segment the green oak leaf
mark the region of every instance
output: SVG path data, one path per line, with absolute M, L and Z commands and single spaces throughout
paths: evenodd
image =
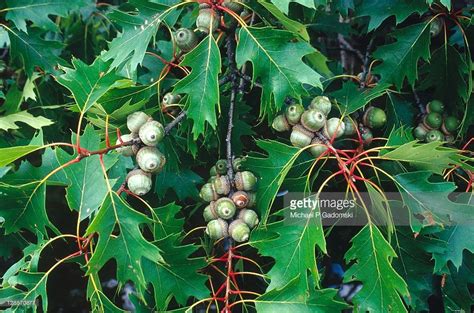
M 445 6 L 448 10 L 451 10 L 451 0 L 440 0 L 439 2 Z M 433 5 L 431 4 L 435 3 L 435 0 L 426 0 L 426 1 L 429 5 Z
M 30 113 L 26 111 L 22 111 L 15 113 L 6 115 L 0 117 L 0 128 L 6 131 L 10 129 L 17 129 L 21 128 L 15 123 L 24 123 L 36 129 L 40 129 L 47 126 L 54 124 L 51 120 L 41 116 L 34 116 Z
M 14 147 L 0 148 L 0 167 L 6 166 L 7 165 L 22 157 L 40 149 L 44 148 L 44 146 L 34 145 L 30 145 L 26 146 L 18 146 Z
M 315 87 L 322 88 L 321 80 L 322 76 L 302 61 L 303 57 L 316 51 L 306 42 L 296 41 L 293 33 L 287 31 L 274 29 L 268 27 L 264 28 L 245 27 L 240 29 L 238 36 L 238 42 L 236 54 L 236 61 L 239 67 L 248 61 L 252 62 L 253 70 L 252 79 L 260 81 L 263 86 L 261 98 L 261 116 L 271 116 L 281 109 L 284 104 L 285 100 L 288 96 L 301 100 L 301 96 L 308 94 L 302 84 L 310 85 Z
M 415 118 L 417 111 L 416 107 L 411 103 L 401 97 L 398 96 L 393 93 L 388 92 L 386 100 L 386 106 L 385 106 L 387 114 L 387 125 L 397 128 L 399 128 L 405 125 L 410 125 Z
M 306 7 L 310 8 L 315 9 L 315 1 L 309 0 L 271 0 L 272 3 L 282 12 L 286 14 L 290 13 L 289 12 L 289 7 L 291 2 L 300 4 Z M 318 2 L 320 1 L 322 0 L 318 0 Z
M 412 87 L 418 77 L 418 60 L 421 59 L 428 61 L 430 57 L 430 41 L 429 22 L 411 25 L 395 31 L 391 34 L 397 41 L 380 47 L 374 52 L 374 58 L 381 60 L 383 62 L 374 68 L 374 73 L 381 75 L 381 82 L 393 84 L 400 89 L 406 77 Z
M 445 311 L 446 312 L 470 312 L 474 303 L 474 299 L 470 287 L 474 282 L 474 258 L 472 254 L 465 254 L 462 266 L 458 268 L 449 263 L 445 284 L 442 289 L 442 293 Z M 470 236 L 472 236 L 472 232 Z
M 419 15 L 423 14 L 428 8 L 428 6 L 424 0 L 387 0 L 383 1 L 377 0 L 360 1 L 360 5 L 356 7 L 356 13 L 358 17 L 367 16 L 371 17 L 368 26 L 368 30 L 369 32 L 377 28 L 388 18 L 395 15 L 396 23 L 397 25 L 402 22 L 415 12 Z
M 177 217 L 177 214 L 181 211 L 181 206 L 177 205 L 174 203 L 170 203 L 165 206 L 153 209 L 154 215 L 158 222 L 153 224 L 153 234 L 155 239 L 160 240 L 174 234 L 179 233 L 182 231 L 184 224 L 184 218 Z
M 187 116 L 194 121 L 192 130 L 194 139 L 205 132 L 205 124 L 208 123 L 214 130 L 217 124 L 216 115 L 216 106 L 220 107 L 220 97 L 218 79 L 218 75 L 221 70 L 221 58 L 219 49 L 213 36 L 207 36 L 191 52 L 186 55 L 180 65 L 184 66 L 188 66 L 192 68 L 191 73 L 177 83 L 174 88 L 174 93 L 183 94 L 187 94 L 186 107 Z
M 177 195 L 179 200 L 184 200 L 188 198 L 197 199 L 199 196 L 199 191 L 196 186 L 202 184 L 203 180 L 200 176 L 193 171 L 189 169 L 182 169 L 184 170 L 172 171 L 163 171 L 156 175 L 155 193 L 161 197 L 164 197 L 169 189 L 172 189 Z
M 108 72 L 109 68 L 109 64 L 98 58 L 90 65 L 85 64 L 79 59 L 73 58 L 72 62 L 74 69 L 63 67 L 65 73 L 56 77 L 57 82 L 70 90 L 75 101 L 77 108 L 83 113 L 89 110 L 96 102 L 103 95 L 109 90 L 113 88 L 116 82 L 123 78 L 116 75 L 115 72 Z
M 7 7 L 6 12 L 7 10 L 6 19 L 11 20 L 17 28 L 27 33 L 27 21 L 31 21 L 34 25 L 49 31 L 56 31 L 60 30 L 50 17 L 51 15 L 63 17 L 66 17 L 70 11 L 81 9 L 91 4 L 91 0 L 76 0 L 72 1 L 58 0 L 6 0 Z
M 350 114 L 362 108 L 368 104 L 373 100 L 378 98 L 386 94 L 388 90 L 390 85 L 382 83 L 373 88 L 367 89 L 360 89 L 357 83 L 349 82 L 345 82 L 342 87 L 342 88 L 338 90 L 331 93 L 331 96 L 337 100 L 337 103 L 341 105 L 341 110 L 345 115 Z
M 447 247 L 446 251 L 438 253 L 434 253 L 433 257 L 435 261 L 434 271 L 439 271 L 448 266 L 448 262 L 451 262 L 454 267 L 458 270 L 463 261 L 463 253 L 467 250 L 474 254 L 474 240 L 469 239 L 474 232 L 474 226 L 471 224 L 465 224 L 461 225 L 457 225 L 450 227 L 448 227 L 437 235 L 439 238 L 447 243 Z
M 387 311 L 396 312 L 407 312 L 401 297 L 409 295 L 406 283 L 394 269 L 391 264 L 391 260 L 397 256 L 393 249 L 376 226 L 372 224 L 368 224 L 355 236 L 351 240 L 352 244 L 351 248 L 346 252 L 345 257 L 347 263 L 353 262 L 344 275 L 344 282 L 359 281 L 363 284 L 362 289 L 353 297 L 354 309 L 355 312 L 383 312 Z
M 87 274 L 98 273 L 103 266 L 111 259 L 115 259 L 117 267 L 117 279 L 121 285 L 129 280 L 134 282 L 140 298 L 146 285 L 146 282 L 141 261 L 145 258 L 152 262 L 163 262 L 163 258 L 159 249 L 154 245 L 145 239 L 140 229 L 140 225 L 153 222 L 147 216 L 133 209 L 127 204 L 114 192 L 110 191 L 109 195 L 105 199 L 97 214 L 87 229 L 86 236 L 96 233 L 100 236 L 93 254 L 87 265 L 88 269 Z
M 0 301 L 5 302 L 10 301 L 14 302 L 25 301 L 35 303 L 41 296 L 41 301 L 44 312 L 47 312 L 48 306 L 48 299 L 47 286 L 48 274 L 41 272 L 35 272 L 19 271 L 17 275 L 10 277 L 7 288 L 3 286 L 0 290 Z M 21 312 L 25 312 L 24 310 L 25 306 L 17 305 L 12 306 L 13 312 L 17 311 Z M 36 303 L 33 307 L 37 307 Z

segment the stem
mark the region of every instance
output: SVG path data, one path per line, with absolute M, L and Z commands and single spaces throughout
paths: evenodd
M 182 111 L 174 120 L 165 126 L 165 134 L 168 135 L 170 131 L 186 117 L 186 112 L 184 111 Z

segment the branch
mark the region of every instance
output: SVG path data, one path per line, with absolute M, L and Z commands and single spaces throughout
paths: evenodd
M 234 177 L 233 166 L 232 140 L 233 118 L 236 100 L 236 96 L 239 88 L 238 75 L 236 74 L 238 71 L 237 66 L 235 60 L 235 53 L 236 43 L 233 35 L 229 35 L 226 39 L 226 52 L 229 63 L 230 74 L 229 74 L 231 85 L 231 92 L 229 105 L 228 120 L 228 125 L 226 139 L 226 147 L 227 169 L 227 173 L 230 181 L 232 182 Z
M 186 112 L 184 111 L 182 111 L 174 120 L 165 126 L 165 134 L 168 135 L 170 131 L 186 117 Z

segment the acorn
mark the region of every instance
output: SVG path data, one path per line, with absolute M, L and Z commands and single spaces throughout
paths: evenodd
M 364 126 L 362 127 L 361 127 L 359 131 L 360 131 L 361 138 L 366 145 L 370 144 L 372 142 L 373 138 L 373 134 L 370 128 Z
M 238 1 L 234 0 L 224 0 L 222 3 L 223 6 L 233 11 L 234 12 L 239 13 L 243 10 L 244 6 L 241 3 L 245 1 L 243 0 Z
M 209 202 L 217 200 L 219 197 L 213 186 L 213 184 L 209 183 L 207 183 L 202 186 L 199 194 L 202 199 L 207 202 Z
M 325 125 L 326 119 L 325 115 L 320 111 L 315 109 L 311 109 L 304 112 L 301 117 L 301 124 L 308 130 L 312 132 L 314 132 L 318 131 Z
M 219 198 L 215 203 L 216 207 L 216 211 L 220 218 L 225 219 L 229 219 L 233 217 L 235 213 L 236 209 L 236 207 L 234 203 L 230 198 L 224 197 L 223 198 Z
M 208 222 L 215 219 L 219 218 L 216 209 L 215 201 L 211 201 L 209 205 L 206 206 L 203 212 L 203 215 L 205 222 Z
M 152 187 L 152 183 L 151 174 L 144 171 L 140 169 L 135 169 L 128 173 L 126 180 L 128 188 L 133 194 L 140 196 L 144 195 L 150 191 Z
M 238 191 L 234 193 L 233 193 L 231 197 L 232 200 L 237 208 L 240 209 L 247 207 L 247 206 L 249 203 L 250 199 L 248 193 L 244 191 Z
M 426 109 L 428 113 L 434 112 L 442 114 L 444 110 L 444 105 L 441 101 L 437 100 L 433 100 L 426 105 Z
M 286 108 L 285 115 L 286 119 L 290 125 L 297 125 L 300 120 L 301 116 L 305 110 L 302 104 L 292 104 Z
M 147 114 L 141 111 L 136 111 L 127 116 L 127 126 L 129 130 L 133 133 L 138 133 L 140 128 L 148 121 L 149 117 Z
M 166 163 L 166 159 L 164 155 L 155 147 L 145 146 L 140 149 L 137 154 L 136 157 L 137 162 L 140 168 L 144 171 L 152 173 L 160 171 Z
M 316 96 L 311 102 L 308 108 L 317 110 L 321 112 L 326 116 L 328 116 L 331 110 L 332 105 L 331 102 L 328 97 L 324 96 Z
M 447 135 L 450 135 L 454 133 L 458 128 L 460 124 L 459 120 L 455 117 L 452 116 L 448 116 L 444 119 L 441 130 Z
M 444 139 L 444 135 L 438 130 L 430 130 L 426 135 L 426 141 L 428 142 L 441 141 Z
M 192 50 L 193 48 L 197 46 L 198 42 L 198 37 L 193 30 L 186 28 L 181 28 L 176 31 L 175 36 L 176 45 L 184 52 L 188 52 Z
M 215 177 L 212 184 L 213 184 L 214 189 L 218 194 L 222 195 L 226 195 L 230 192 L 231 186 L 231 184 L 227 175 L 223 175 L 221 176 Z
M 165 135 L 165 131 L 163 126 L 160 122 L 152 120 L 148 120 L 139 130 L 139 136 L 144 145 L 150 146 L 154 146 L 158 144 L 164 137 Z
M 234 179 L 235 185 L 237 190 L 249 191 L 253 190 L 257 182 L 257 179 L 253 173 L 249 171 L 244 171 L 240 172 L 236 172 Z
M 310 146 L 309 151 L 313 156 L 318 157 L 324 153 L 329 148 L 317 137 L 316 137 L 312 140 L 311 144 L 311 148 Z
M 328 119 L 323 129 L 323 134 L 326 138 L 331 139 L 340 137 L 344 134 L 345 130 L 345 126 L 343 122 L 338 118 L 335 117 L 333 118 Z
M 227 172 L 227 160 L 223 159 L 221 159 L 217 161 L 215 165 L 216 167 L 216 172 L 221 175 L 226 174 Z
M 205 232 L 212 240 L 217 240 L 228 236 L 228 225 L 226 221 L 222 219 L 218 219 L 212 220 L 208 222 Z
M 431 37 L 435 37 L 440 34 L 440 33 L 444 26 L 443 25 L 443 21 L 438 17 L 436 17 L 430 24 L 430 35 Z
M 357 128 L 356 130 L 357 125 L 356 124 L 350 117 L 347 116 L 343 118 L 344 126 L 344 135 L 347 136 L 351 136 L 356 134 L 357 132 Z
M 243 242 L 248 240 L 249 239 L 250 229 L 248 225 L 243 221 L 239 219 L 237 219 L 232 222 L 229 226 L 228 231 L 229 235 L 237 242 Z
M 257 224 L 258 226 L 259 221 L 257 213 L 255 211 L 248 209 L 244 209 L 240 211 L 238 215 L 238 219 L 242 220 L 250 229 L 253 229 Z
M 293 127 L 290 137 L 290 140 L 293 146 L 301 148 L 308 146 L 311 142 L 314 136 L 314 133 L 306 129 L 301 125 L 298 124 Z
M 254 192 L 247 192 L 248 200 L 249 200 L 247 206 L 247 208 L 251 208 L 255 206 L 257 200 L 256 193 Z
M 244 159 L 240 158 L 235 158 L 233 161 L 233 170 L 236 172 L 242 171 L 242 160 Z
M 386 114 L 385 113 L 382 109 L 375 107 L 369 107 L 364 114 L 363 119 L 363 124 L 368 127 L 373 129 L 380 128 L 384 126 L 387 120 Z
M 169 92 L 165 94 L 162 99 L 162 105 L 166 107 L 167 106 L 179 103 L 181 99 L 181 96 L 177 94 L 174 94 L 170 92 Z
M 436 129 L 437 129 L 441 127 L 443 121 L 442 117 L 439 113 L 433 112 L 432 112 L 428 114 L 423 118 L 423 123 L 427 129 L 428 128 L 429 130 Z
M 212 33 L 216 30 L 219 25 L 219 18 L 215 11 L 213 9 L 207 8 L 203 8 L 205 9 L 200 9 L 199 12 L 198 16 L 196 20 L 196 25 L 198 29 L 199 30 L 205 33 Z
M 415 138 L 421 141 L 424 141 L 426 138 L 426 134 L 427 134 L 429 130 L 425 127 L 423 123 L 421 123 L 415 128 L 413 133 Z
M 124 146 L 123 146 L 116 148 L 116 151 L 124 156 L 130 156 L 134 155 L 134 152 L 133 145 L 126 145 Z M 130 142 L 131 141 L 138 136 L 134 133 L 130 133 L 132 134 L 126 134 L 121 136 L 120 139 L 117 139 L 116 144 L 117 145 L 124 143 Z
M 214 182 L 218 177 L 219 176 L 210 176 L 207 182 L 213 184 Z
M 448 143 L 453 143 L 455 141 L 455 137 L 452 135 L 446 135 L 444 138 L 444 140 Z
M 217 174 L 217 170 L 215 165 L 213 166 L 212 166 L 209 172 L 210 172 L 210 176 L 213 177 L 211 176 L 216 176 Z
M 290 130 L 291 127 L 286 118 L 285 115 L 281 114 L 281 115 L 276 116 L 272 123 L 272 128 L 279 132 L 282 132 Z

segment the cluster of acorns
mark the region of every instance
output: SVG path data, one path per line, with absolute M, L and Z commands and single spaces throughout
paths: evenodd
M 282 132 L 291 130 L 290 140 L 293 146 L 301 148 L 310 146 L 309 150 L 316 158 L 327 150 L 327 146 L 322 138 L 315 133 L 319 133 L 328 140 L 332 140 L 344 136 L 354 136 L 357 132 L 357 124 L 348 116 L 342 119 L 338 117 L 327 118 L 331 111 L 332 105 L 328 97 L 324 96 L 317 96 L 311 102 L 306 110 L 302 104 L 292 104 L 287 107 L 285 113 L 277 116 L 272 123 L 272 127 L 277 131 Z M 359 131 L 364 142 L 369 143 L 373 137 L 371 129 L 380 128 L 384 126 L 387 120 L 385 112 L 379 108 L 371 106 L 365 112 L 363 116 L 363 125 L 359 126 Z
M 459 120 L 455 117 L 444 114 L 444 106 L 442 102 L 438 100 L 433 100 L 426 105 L 427 114 L 424 115 L 422 120 L 414 130 L 414 135 L 418 140 L 427 142 L 440 141 L 445 141 L 450 142 L 454 141 L 454 134 L 460 124 Z
M 165 156 L 158 150 L 156 146 L 165 136 L 165 130 L 163 126 L 160 122 L 154 120 L 144 112 L 138 111 L 131 114 L 127 117 L 127 126 L 131 133 L 122 135 L 117 141 L 117 145 L 126 143 L 115 150 L 125 156 L 131 156 L 135 155 L 137 164 L 140 169 L 135 169 L 128 173 L 126 180 L 128 188 L 132 193 L 140 196 L 150 192 L 152 185 L 152 180 L 151 175 L 161 170 L 166 162 Z
M 227 161 L 222 159 L 218 161 L 210 170 L 211 177 L 207 183 L 203 185 L 200 191 L 200 197 L 205 201 L 210 203 L 205 208 L 203 214 L 204 220 L 207 222 L 206 233 L 212 240 L 216 240 L 230 236 L 235 242 L 243 242 L 248 240 L 251 229 L 255 227 L 259 222 L 257 213 L 249 208 L 255 207 L 256 198 L 254 191 L 257 181 L 257 179 L 253 173 L 249 171 L 243 171 L 241 167 L 241 158 L 236 158 L 233 162 L 233 168 L 235 172 L 234 178 L 232 183 L 227 174 Z M 237 191 L 233 192 L 233 184 Z

